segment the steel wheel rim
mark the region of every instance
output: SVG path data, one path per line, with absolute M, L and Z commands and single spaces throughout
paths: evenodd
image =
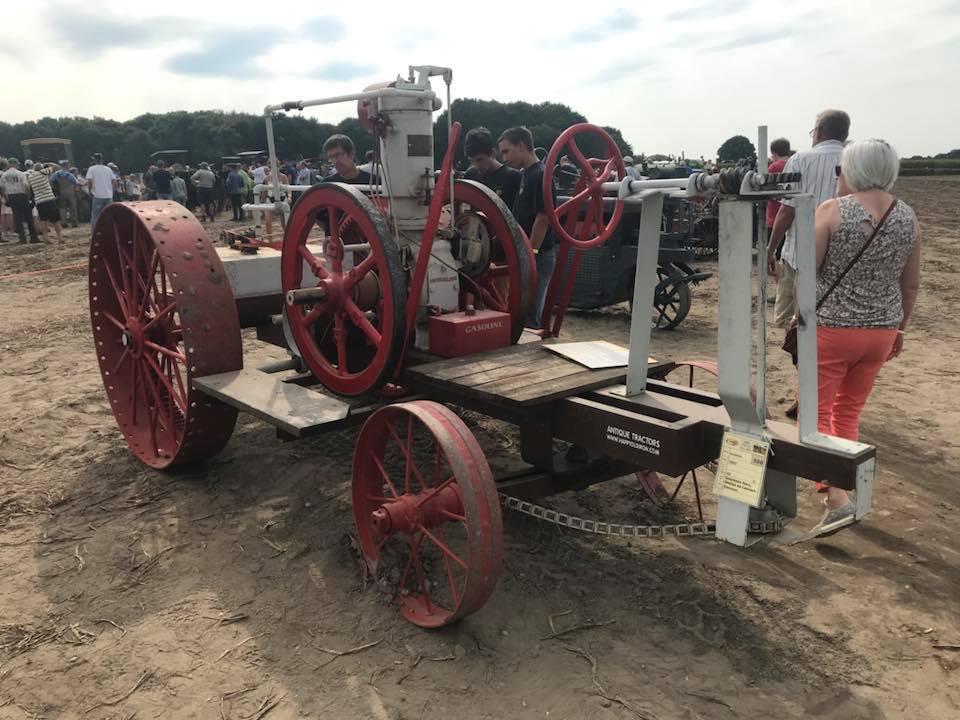
M 219 259 L 195 218 L 174 202 L 156 201 L 135 204 L 113 203 L 99 216 L 91 243 L 89 288 L 92 329 L 101 373 L 113 414 L 132 452 L 147 465 L 159 469 L 203 459 L 222 449 L 232 433 L 238 411 L 191 389 L 193 377 L 242 368 L 239 323 L 234 302 Z
M 282 292 L 324 285 L 332 290 L 329 300 L 311 305 L 287 304 L 285 308 L 292 336 L 307 366 L 327 388 L 339 394 L 351 396 L 363 395 L 378 388 L 392 377 L 402 350 L 406 290 L 404 286 L 399 250 L 380 213 L 361 192 L 347 185 L 332 183 L 306 191 L 294 207 L 284 235 L 281 265 Z M 306 241 L 319 214 L 324 212 L 337 218 L 323 249 L 343 255 L 337 259 L 331 255 L 329 268 L 308 249 Z M 357 300 L 361 285 L 376 282 L 378 298 L 374 309 L 362 309 Z M 348 253 L 361 271 L 355 277 L 343 265 Z M 349 244 L 369 243 L 370 249 L 366 254 L 349 251 Z M 311 268 L 311 276 L 305 276 L 304 262 Z M 331 353 L 328 339 L 332 332 L 334 348 Z M 360 357 L 356 338 L 365 358 Z
M 477 277 L 465 278 L 461 285 L 461 308 L 466 307 L 465 294 L 478 294 L 487 308 L 508 313 L 511 317 L 511 341 L 516 344 L 523 331 L 527 315 L 532 302 L 534 287 L 531 277 L 532 253 L 527 239 L 509 210 L 500 198 L 488 188 L 477 182 L 458 179 L 453 187 L 459 217 L 462 206 L 468 206 L 482 217 L 490 235 L 498 242 L 504 253 L 505 265 L 499 265 L 491 258 L 487 271 Z M 508 298 L 502 298 L 495 284 L 496 276 L 507 276 L 509 281 Z
M 383 407 L 368 420 L 358 438 L 354 460 L 353 503 L 358 537 L 366 560 L 374 572 L 391 541 L 406 544 L 407 560 L 397 586 L 397 599 L 403 617 L 418 626 L 431 628 L 445 626 L 479 609 L 486 602 L 496 585 L 502 557 L 502 521 L 492 474 L 480 448 L 460 418 L 443 406 L 427 400 Z M 404 469 L 404 476 L 395 476 L 386 465 L 385 452 L 392 446 L 403 458 L 416 454 L 411 440 L 418 430 L 434 440 L 439 466 L 445 470 Z M 452 607 L 437 602 L 436 584 L 431 586 L 424 570 L 423 549 L 437 547 L 444 567 L 433 576 L 445 581 Z M 463 525 L 464 551 L 457 552 L 447 532 L 454 525 Z M 402 518 L 414 502 L 420 523 L 403 523 Z M 442 549 L 441 544 L 456 555 L 456 559 Z M 412 585 L 416 591 L 403 593 Z
M 621 180 L 625 175 L 625 167 L 618 147 L 610 135 L 600 127 L 589 123 L 578 123 L 565 130 L 557 139 L 546 158 L 543 185 L 544 200 L 548 218 L 555 233 L 563 240 L 582 250 L 601 245 L 607 241 L 617 229 L 624 210 L 624 201 L 617 196 L 610 220 L 604 224 L 602 183 L 612 179 L 615 171 Z M 574 189 L 572 197 L 559 206 L 554 206 L 552 192 L 557 163 L 561 154 L 567 146 L 573 161 L 580 171 L 580 177 Z M 574 139 L 578 133 L 598 136 L 603 143 L 606 156 L 593 162 L 582 154 Z M 577 218 L 584 203 L 588 206 L 581 227 L 581 234 L 587 234 L 586 238 L 576 237 L 570 231 L 576 226 L 572 218 Z

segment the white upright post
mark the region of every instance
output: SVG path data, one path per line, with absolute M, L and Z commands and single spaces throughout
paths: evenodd
M 729 416 L 733 430 L 760 438 L 764 432 L 751 396 L 752 320 L 752 248 L 754 204 L 748 201 L 724 200 L 720 204 L 719 231 L 719 259 L 718 390 Z M 747 545 L 751 506 L 725 497 L 718 497 L 716 538 L 741 546 Z
M 799 434 L 802 441 L 816 440 L 818 421 L 818 393 L 816 319 L 816 251 L 813 221 L 814 199 L 812 195 L 802 194 L 793 198 L 795 216 L 793 229 L 796 234 L 797 272 L 796 282 L 798 327 L 798 373 L 800 394 L 799 405 Z
M 653 191 L 642 200 L 642 212 L 637 250 L 629 348 L 626 390 L 627 398 L 643 393 L 646 387 L 652 319 L 651 315 L 657 278 L 657 268 L 663 205 L 663 195 L 657 191 Z
M 766 380 L 767 358 L 766 350 L 767 296 L 767 279 L 766 248 L 767 237 L 765 220 L 766 202 L 760 202 L 755 206 L 756 222 L 755 254 L 757 274 L 757 305 L 756 316 L 757 320 L 756 339 L 756 413 L 762 427 L 766 425 Z M 767 143 L 768 139 L 767 125 L 762 125 L 758 127 L 757 171 L 765 174 L 768 169 Z

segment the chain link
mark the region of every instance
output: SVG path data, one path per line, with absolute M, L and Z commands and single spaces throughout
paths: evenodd
M 712 520 L 696 523 L 652 525 L 635 525 L 611 523 L 584 518 L 561 512 L 507 495 L 498 493 L 505 507 L 549 523 L 583 532 L 611 536 L 653 538 L 671 536 L 709 536 L 715 534 L 716 522 Z M 749 533 L 757 534 L 778 533 L 785 525 L 784 518 L 777 513 L 775 519 L 770 521 L 751 521 Z

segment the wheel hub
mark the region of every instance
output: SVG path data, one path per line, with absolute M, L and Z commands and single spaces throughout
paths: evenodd
M 462 515 L 464 511 L 460 492 L 456 485 L 447 485 L 439 490 L 431 489 L 418 493 L 402 495 L 393 501 L 382 505 L 372 512 L 372 522 L 383 537 L 399 533 L 414 533 L 419 527 L 434 528 L 448 521 L 448 514 Z

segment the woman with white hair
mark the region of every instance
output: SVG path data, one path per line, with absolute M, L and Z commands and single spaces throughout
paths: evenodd
M 838 169 L 838 197 L 819 205 L 815 219 L 817 269 L 817 332 L 819 392 L 819 432 L 857 441 L 860 415 L 882 365 L 903 351 L 905 330 L 913 310 L 919 287 L 921 244 L 918 224 L 913 209 L 891 194 L 899 172 L 899 159 L 894 149 L 884 140 L 870 139 L 846 145 Z M 821 535 L 854 522 L 854 507 L 843 489 L 820 487 L 827 491 L 826 512 L 819 526 Z

